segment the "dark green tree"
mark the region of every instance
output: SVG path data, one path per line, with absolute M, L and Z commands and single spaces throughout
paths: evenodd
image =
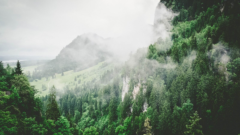
M 192 49 L 192 50 L 196 50 L 197 48 L 197 41 L 195 35 L 196 34 L 193 34 L 190 41 L 190 45 Z
M 4 107 L 6 103 L 7 99 L 9 99 L 9 96 L 5 95 L 5 92 L 0 91 L 0 134 L 16 134 L 17 132 L 17 126 L 18 122 L 16 117 L 15 115 L 11 115 L 11 112 L 7 111 L 4 111 L 5 107 Z
M 159 115 L 157 111 L 158 110 L 154 110 L 154 111 L 151 122 L 152 128 L 153 133 L 157 134 L 159 131 L 158 129 L 159 119 L 158 117 Z
M 76 106 L 77 109 L 80 113 L 82 116 L 82 99 L 80 97 L 77 101 L 77 108 Z
M 96 128 L 92 126 L 90 128 L 86 128 L 83 134 L 84 135 L 99 135 L 99 133 L 98 133 Z
M 131 135 L 132 131 L 132 123 L 131 125 L 132 115 L 131 117 L 127 117 L 124 121 L 123 127 L 122 125 L 118 126 L 115 130 L 115 133 L 119 135 Z
M 109 125 L 110 125 L 117 120 L 118 116 L 117 115 L 117 106 L 118 102 L 117 104 L 117 98 L 116 97 L 112 97 L 111 101 L 110 99 L 109 110 Z
M 132 100 L 131 95 L 133 94 L 129 93 L 126 93 L 124 99 L 122 103 L 121 113 L 122 119 L 124 119 L 128 116 L 130 115 L 131 111 L 131 106 Z
M 0 62 L 0 76 L 6 75 L 7 73 L 6 69 L 5 69 L 3 64 L 1 60 Z
M 77 124 L 80 120 L 81 119 L 81 115 L 79 111 L 76 111 L 74 118 L 74 122 Z
M 227 65 L 227 69 L 230 73 L 230 76 L 233 82 L 236 82 L 240 80 L 240 67 L 239 69 L 240 65 L 240 58 L 237 58 L 235 59 L 230 63 Z
M 48 97 L 48 101 L 46 111 L 46 117 L 47 119 L 51 119 L 56 121 L 60 116 L 60 113 L 56 99 L 56 91 L 54 86 L 53 86 L 50 91 L 50 93 Z
M 71 116 L 74 116 L 75 110 L 75 106 L 76 98 L 74 96 L 70 101 L 70 112 Z
M 23 74 L 21 67 L 21 65 L 18 59 L 16 66 L 15 72 L 18 76 L 19 75 Z

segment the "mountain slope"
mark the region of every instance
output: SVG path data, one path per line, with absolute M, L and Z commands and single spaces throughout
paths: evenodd
M 94 65 L 105 60 L 106 60 L 112 56 L 111 52 L 107 52 L 107 40 L 102 38 L 95 34 L 86 34 L 79 36 L 75 39 L 68 45 L 64 48 L 61 51 L 55 59 L 49 62 L 43 66 L 38 69 L 42 70 L 44 75 L 50 76 L 55 74 L 56 73 L 61 73 L 65 71 L 74 70 L 82 70 Z

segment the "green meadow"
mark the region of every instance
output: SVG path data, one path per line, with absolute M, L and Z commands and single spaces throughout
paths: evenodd
M 33 86 L 38 90 L 37 96 L 44 96 L 48 94 L 49 93 L 49 89 L 53 86 L 55 86 L 56 89 L 60 90 L 67 86 L 71 89 L 77 86 L 81 86 L 86 83 L 89 82 L 93 81 L 94 79 L 98 80 L 101 76 L 104 73 L 109 70 L 113 69 L 113 64 L 108 64 L 105 62 L 101 62 L 96 65 L 91 67 L 84 70 L 79 71 L 75 71 L 71 70 L 63 73 L 63 75 L 61 74 L 55 74 L 55 76 L 54 78 L 50 77 L 47 78 L 45 77 L 38 80 L 37 79 L 29 83 Z M 23 70 L 25 74 L 29 72 L 30 72 L 31 75 L 32 73 L 38 65 L 34 65 L 36 66 L 23 67 Z M 44 85 L 48 88 L 44 90 L 43 88 Z

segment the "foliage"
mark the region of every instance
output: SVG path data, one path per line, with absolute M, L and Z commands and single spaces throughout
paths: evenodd
M 132 117 L 128 117 L 124 120 L 124 124 L 122 127 L 121 125 L 119 126 L 115 129 L 115 133 L 119 135 L 130 135 L 131 133 L 131 123 Z
M 60 116 L 56 122 L 55 122 L 57 130 L 56 132 L 61 133 L 64 135 L 69 135 L 70 133 L 70 126 L 69 122 L 65 117 L 61 116 Z
M 17 133 L 17 127 L 16 127 L 18 123 L 16 117 L 17 116 L 11 115 L 9 111 L 4 111 L 0 110 L 0 133 L 5 134 L 3 133 L 8 134 L 12 134 Z
M 19 75 L 23 74 L 19 60 L 17 62 L 17 66 L 15 70 L 15 72 L 18 76 Z
M 38 135 L 41 135 L 46 134 L 48 130 L 41 124 L 37 124 L 37 121 L 36 123 L 35 118 L 31 118 L 32 117 L 28 118 L 25 118 L 24 121 L 26 129 L 26 131 L 24 132 L 29 133 L 36 135 L 34 134 Z
M 169 33 L 172 33 L 171 38 L 163 40 L 159 39 L 157 42 L 152 44 L 147 48 L 140 49 L 134 54 L 123 65 L 114 67 L 103 62 L 91 68 L 80 71 L 66 71 L 77 66 L 73 64 L 68 65 L 63 69 L 59 69 L 55 72 L 53 70 L 49 70 L 47 78 L 32 82 L 40 89 L 46 89 L 43 93 L 49 92 L 46 86 L 51 76 L 54 80 L 56 77 L 55 73 L 62 73 L 57 75 L 63 83 L 72 83 L 63 88 L 64 93 L 56 93 L 55 87 L 52 87 L 50 94 L 37 98 L 36 94 L 37 90 L 31 86 L 27 78 L 23 73 L 19 60 L 17 63 L 17 67 L 14 71 L 9 65 L 5 68 L 2 62 L 0 62 L 0 134 L 68 134 L 93 135 L 100 134 L 107 135 L 111 134 L 126 135 L 160 134 L 175 135 L 180 135 L 189 134 L 193 135 L 202 134 L 210 135 L 214 134 L 223 135 L 240 133 L 240 118 L 239 114 L 240 94 L 239 88 L 240 82 L 240 55 L 239 51 L 240 11 L 240 3 L 235 0 L 161 0 L 166 6 L 179 14 L 173 18 L 172 22 L 173 26 Z M 28 75 L 31 80 L 38 78 L 42 78 L 41 72 L 35 71 L 32 76 Z M 58 101 L 55 97 L 59 97 Z M 57 66 L 51 69 L 58 68 Z
M 47 119 L 51 119 L 56 121 L 60 116 L 60 111 L 59 113 L 58 105 L 56 99 L 56 93 L 54 85 L 51 89 L 51 93 L 49 94 L 47 108 L 46 113 L 46 117 Z
M 201 128 L 202 128 L 202 127 L 199 122 L 201 119 L 202 118 L 199 118 L 197 111 L 196 111 L 193 116 L 192 115 L 190 121 L 189 119 L 190 125 L 186 125 L 187 131 L 183 132 L 187 135 L 203 135 Z
M 150 121 L 148 117 L 145 121 L 144 126 L 144 130 L 146 134 L 143 135 L 152 135 L 151 132 L 152 127 L 150 125 Z
M 86 128 L 83 134 L 84 135 L 99 135 L 99 134 L 96 129 L 95 127 L 91 126 L 90 128 Z

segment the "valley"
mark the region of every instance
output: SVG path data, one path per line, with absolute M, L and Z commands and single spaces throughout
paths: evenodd
M 24 135 L 28 134 L 37 135 L 240 135 L 240 24 L 240 2 L 236 0 L 170 0 L 112 1 L 99 0 L 87 8 L 88 2 L 84 1 L 73 1 L 66 3 L 52 1 L 55 6 L 50 6 L 42 1 L 38 3 L 33 2 L 34 6 L 38 5 L 36 11 L 48 11 L 49 15 L 55 14 L 56 19 L 59 15 L 61 21 L 46 22 L 43 24 L 53 23 L 58 29 L 49 29 L 45 26 L 41 25 L 47 32 L 39 32 L 42 36 L 49 32 L 45 48 L 42 47 L 41 36 L 37 36 L 31 40 L 18 40 L 26 50 L 38 53 L 44 50 L 43 56 L 52 56 L 53 52 L 57 52 L 54 58 L 46 60 L 22 61 L 7 63 L 0 61 L 0 135 Z M 39 22 L 31 20 L 35 23 L 28 24 L 31 29 Z M 13 49 L 12 53 L 17 50 L 24 56 L 25 52 L 20 49 Z M 60 31 L 65 24 L 70 30 Z M 27 46 L 32 42 L 39 46 Z M 3 38 L 0 43 L 10 42 Z M 15 3 L 19 6 L 15 10 L 25 7 Z M 83 30 L 80 35 L 73 35 Z M 6 37 L 14 41 L 18 39 Z M 93 19 L 89 15 L 96 15 Z M 1 58 L 7 59 L 7 55 Z M 40 19 L 45 18 L 45 14 Z M 62 4 L 59 8 L 58 3 Z M 19 26 L 23 25 L 18 22 Z

